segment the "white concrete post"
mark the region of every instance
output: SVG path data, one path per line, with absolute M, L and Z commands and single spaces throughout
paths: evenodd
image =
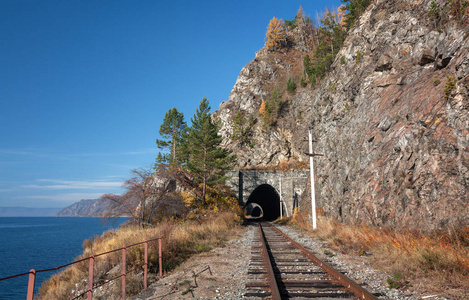
M 312 211 L 312 215 L 313 229 L 317 229 L 316 218 L 316 204 L 315 197 L 314 176 L 313 155 L 312 132 L 310 128 L 309 133 L 309 142 L 310 170 L 311 190 Z
M 280 197 L 280 218 L 283 218 L 283 211 L 282 204 L 283 200 L 282 195 L 282 181 L 280 177 L 279 181 Z

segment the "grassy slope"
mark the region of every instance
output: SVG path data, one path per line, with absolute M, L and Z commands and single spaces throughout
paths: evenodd
M 383 229 L 362 225 L 347 225 L 325 217 L 318 217 L 318 227 L 317 231 L 312 231 L 309 216 L 296 213 L 294 219 L 287 221 L 292 225 L 301 229 L 308 235 L 319 238 L 328 242 L 331 248 L 335 251 L 352 255 L 361 255 L 372 254 L 369 256 L 370 261 L 375 267 L 384 271 L 391 275 L 388 279 L 389 288 L 409 289 L 410 290 L 417 289 L 421 292 L 434 293 L 441 293 L 448 297 L 458 299 L 469 291 L 469 227 L 455 228 L 442 232 L 435 232 L 431 234 L 425 234 L 413 231 L 399 231 L 388 229 Z
M 101 236 L 97 236 L 92 240 L 86 240 L 83 244 L 84 249 L 83 253 L 78 259 L 95 254 L 102 253 L 146 240 L 163 237 L 163 271 L 169 271 L 193 254 L 209 250 L 214 247 L 222 245 L 229 238 L 231 234 L 241 223 L 241 218 L 235 213 L 228 211 L 215 213 L 208 212 L 192 219 L 163 222 L 156 227 L 141 229 L 137 227 L 125 227 L 115 231 L 106 232 Z M 88 270 L 89 262 L 85 261 L 74 265 L 51 277 L 48 281 L 44 282 L 39 291 L 39 299 L 70 299 L 85 291 L 87 286 Z M 127 248 L 127 270 L 136 270 L 127 276 L 127 291 L 128 295 L 139 293 L 143 286 L 142 271 L 141 266 L 143 262 L 143 246 Z M 95 259 L 95 283 L 101 283 L 120 274 L 121 251 L 115 253 L 102 256 Z M 95 294 L 104 294 L 108 300 L 120 298 L 120 278 L 105 286 L 105 290 L 96 290 Z M 149 243 L 149 259 L 150 271 L 155 275 L 158 271 L 158 242 Z

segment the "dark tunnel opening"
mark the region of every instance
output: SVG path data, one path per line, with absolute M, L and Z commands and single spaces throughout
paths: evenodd
M 252 217 L 256 218 L 261 217 L 262 213 L 262 211 L 260 207 L 257 206 L 253 208 L 251 214 Z
M 259 214 L 256 216 L 259 217 L 263 214 L 263 218 L 268 221 L 272 221 L 280 217 L 280 197 L 276 190 L 272 186 L 268 184 L 262 184 L 255 189 L 251 194 L 248 199 L 246 206 L 251 203 L 256 203 L 261 207 L 254 207 L 251 213 L 251 217 L 257 217 L 253 214 Z

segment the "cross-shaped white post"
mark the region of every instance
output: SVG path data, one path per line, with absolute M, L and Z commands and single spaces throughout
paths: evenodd
M 317 229 L 316 218 L 317 220 L 316 213 L 316 208 L 315 193 L 314 178 L 314 174 L 313 157 L 316 156 L 322 156 L 322 154 L 315 154 L 313 151 L 313 147 L 312 142 L 313 144 L 312 135 L 312 129 L 310 129 L 309 132 L 309 152 L 308 154 L 310 158 L 310 170 L 311 190 L 312 211 L 312 215 L 313 229 Z

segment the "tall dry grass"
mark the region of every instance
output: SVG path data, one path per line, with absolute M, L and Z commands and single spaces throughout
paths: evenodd
M 388 280 L 389 287 L 407 289 L 419 283 L 429 285 L 432 280 L 439 288 L 452 286 L 452 288 L 469 291 L 469 227 L 453 228 L 443 231 L 424 234 L 418 231 L 383 229 L 362 225 L 347 225 L 319 215 L 317 230 L 312 231 L 309 215 L 296 213 L 290 222 L 305 232 L 328 242 L 331 248 L 335 251 L 343 253 L 359 255 L 367 255 L 374 266 L 385 271 L 391 275 Z M 437 287 L 431 291 L 439 292 Z
M 78 259 L 105 252 L 151 239 L 162 237 L 163 259 L 163 270 L 168 272 L 193 254 L 209 250 L 224 243 L 233 233 L 242 221 L 238 214 L 228 211 L 215 213 L 207 211 L 202 215 L 184 220 L 170 220 L 160 223 L 157 227 L 141 229 L 135 226 L 125 227 L 115 231 L 109 231 L 100 236 L 96 236 L 92 239 L 86 240 L 83 244 L 84 252 Z M 85 261 L 74 265 L 53 276 L 39 288 L 39 299 L 70 299 L 87 290 L 88 268 L 89 262 Z M 144 258 L 143 251 L 143 245 L 127 249 L 127 271 L 134 270 L 131 275 L 127 276 L 127 294 L 137 294 L 143 286 L 143 280 L 141 275 Z M 102 256 L 95 258 L 94 282 L 102 283 L 111 278 L 119 275 L 122 255 L 121 251 Z M 104 299 L 116 299 L 120 297 L 120 279 L 116 279 L 103 290 L 98 290 L 94 293 L 103 295 Z M 155 274 L 159 273 L 158 266 L 158 242 L 151 242 L 149 246 L 149 271 Z

